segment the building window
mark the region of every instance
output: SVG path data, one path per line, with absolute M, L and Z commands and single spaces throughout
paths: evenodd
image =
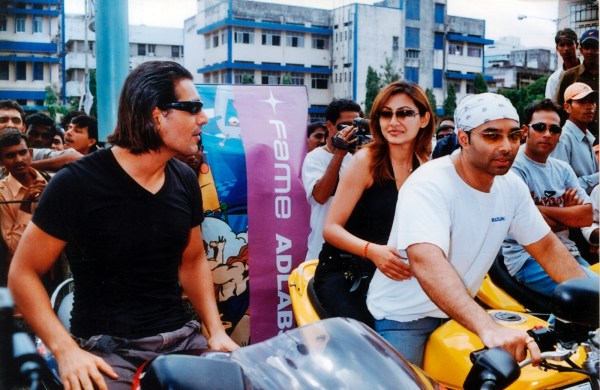
M 44 80 L 44 64 L 40 62 L 34 62 L 33 65 L 33 80 Z
M 569 10 L 570 20 L 571 24 L 590 21 L 595 20 L 597 24 L 598 18 L 598 5 L 594 6 L 589 2 L 582 2 L 570 5 Z
M 180 58 L 181 56 L 180 46 L 171 46 L 171 56 L 174 58 Z
M 291 47 L 304 47 L 304 35 L 303 33 L 291 32 L 286 32 L 286 46 Z
M 262 45 L 276 46 L 280 46 L 281 44 L 281 34 L 279 31 L 275 30 L 263 30 L 262 35 Z
M 311 88 L 314 89 L 328 89 L 328 86 L 329 76 L 324 74 L 311 74 Z
M 296 72 L 291 72 L 289 73 L 290 79 L 290 84 L 293 85 L 304 85 L 304 73 Z
M 16 80 L 26 80 L 26 73 L 27 63 L 25 62 L 16 62 Z
M 469 81 L 467 81 L 466 86 L 466 93 L 469 94 L 475 93 L 474 92 L 474 87 L 473 82 Z
M 38 15 L 33 15 L 32 18 L 32 33 L 42 33 L 43 31 L 43 20 L 42 16 Z
M 415 20 L 420 20 L 421 18 L 421 14 L 420 10 L 421 6 L 421 1 L 419 0 L 406 0 L 406 19 Z
M 419 57 L 419 50 L 409 49 L 410 50 L 406 50 L 406 58 L 413 59 L 418 59 Z
M 312 36 L 312 48 L 315 49 L 319 49 L 328 50 L 329 48 L 329 37 L 325 35 L 316 35 L 316 34 Z
M 148 56 L 155 56 L 156 46 L 157 45 L 152 44 L 148 44 Z
M 481 58 L 482 56 L 482 48 L 483 47 L 479 46 L 468 45 L 467 50 L 467 56 L 472 57 L 476 57 Z
M 205 40 L 205 49 L 210 49 L 211 46 L 210 45 L 211 40 L 210 39 L 210 35 L 206 35 L 204 36 Z
M 412 82 L 417 83 L 419 82 L 419 68 L 415 67 L 405 67 L 405 79 Z
M 436 32 L 435 31 L 434 38 L 434 50 L 443 50 L 444 48 L 444 33 Z
M 0 61 L 0 80 L 9 80 L 9 61 Z
M 420 29 L 417 28 L 407 27 L 406 28 L 405 44 L 406 48 L 416 48 L 416 49 L 420 48 L 420 42 L 419 37 Z
M 15 32 L 25 32 L 25 24 L 26 20 L 24 15 L 16 15 L 15 18 Z
M 264 69 L 261 73 L 261 84 L 266 85 L 276 85 L 280 84 L 280 73 L 276 71 L 264 71 Z
M 420 20 L 420 0 L 406 0 L 406 19 L 415 20 Z
M 254 71 L 250 70 L 234 70 L 234 75 L 233 73 L 234 81 L 233 79 L 234 84 L 254 84 Z
M 146 54 L 146 45 L 144 44 L 139 44 L 137 45 L 138 51 L 137 49 L 138 55 L 139 56 L 145 56 Z
M 0 13 L 0 31 L 7 31 L 7 15 L 4 13 Z
M 392 36 L 393 40 L 392 47 L 393 51 L 397 51 L 399 48 L 399 37 L 397 36 Z
M 436 3 L 435 6 L 435 13 L 434 17 L 435 23 L 440 24 L 444 24 L 445 4 Z
M 455 55 L 462 56 L 463 52 L 463 45 L 460 43 L 450 43 L 449 46 L 449 54 L 451 55 Z
M 434 69 L 433 72 L 433 87 L 436 88 L 442 88 L 443 86 L 443 70 L 439 69 Z M 435 109 L 435 106 L 431 108 Z
M 217 33 L 212 35 L 212 46 L 215 48 L 219 46 L 219 34 Z
M 236 43 L 247 44 L 254 44 L 254 30 L 249 28 L 241 28 L 239 27 L 234 29 L 234 42 Z

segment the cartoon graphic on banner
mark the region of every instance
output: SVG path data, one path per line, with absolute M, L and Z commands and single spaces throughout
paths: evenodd
M 305 87 L 228 85 L 197 85 L 209 122 L 203 128 L 200 161 L 199 183 L 202 191 L 205 219 L 202 225 L 205 249 L 213 275 L 218 305 L 223 322 L 235 341 L 242 345 L 266 339 L 294 326 L 287 282 L 288 273 L 304 259 L 309 225 L 309 211 L 300 177 L 301 164 L 305 154 L 305 131 L 308 105 Z

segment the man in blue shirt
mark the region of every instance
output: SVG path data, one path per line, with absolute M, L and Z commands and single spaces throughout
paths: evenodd
M 593 148 L 595 138 L 588 129 L 589 124 L 593 122 L 598 100 L 598 93 L 584 83 L 576 82 L 569 86 L 564 92 L 564 108 L 568 115 L 568 119 L 563 127 L 561 136 L 556 149 L 552 152 L 551 156 L 569 163 L 575 172 L 582 187 L 589 194 L 595 185 L 599 183 L 598 163 Z

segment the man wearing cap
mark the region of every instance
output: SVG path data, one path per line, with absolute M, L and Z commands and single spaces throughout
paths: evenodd
M 561 78 L 553 100 L 562 106 L 567 101 L 564 98 L 566 89 L 572 84 L 576 82 L 580 82 L 586 84 L 595 91 L 598 91 L 599 79 L 598 80 L 599 66 L 598 37 L 598 29 L 591 29 L 584 32 L 580 38 L 580 52 L 583 58 L 583 62 L 580 65 L 566 71 Z M 598 113 L 596 110 L 593 122 L 588 125 L 588 128 L 597 139 L 598 137 Z M 598 98 L 596 94 L 596 104 Z
M 584 83 L 576 82 L 568 87 L 564 93 L 564 108 L 569 117 L 564 125 L 563 130 L 556 149 L 552 152 L 551 156 L 569 163 L 575 172 L 582 187 L 589 194 L 595 185 L 599 184 L 598 162 L 595 156 L 593 145 L 596 139 L 589 129 L 589 125 L 594 121 L 594 116 L 597 112 L 598 93 Z
M 502 346 L 518 361 L 524 360 L 528 349 L 535 365 L 540 362 L 540 349 L 526 332 L 500 326 L 473 299 L 496 256 L 508 231 L 535 258 L 555 281 L 587 277 L 579 265 L 550 229 L 530 198 L 529 191 L 524 182 L 509 170 L 519 147 L 522 133 L 519 124 L 519 116 L 508 99 L 493 92 L 466 96 L 459 104 L 455 112 L 457 136 L 462 151 L 427 163 L 409 177 L 400 190 L 393 225 L 388 244 L 400 251 L 405 250 L 415 278 L 397 283 L 377 270 L 368 291 L 367 304 L 375 319 L 375 330 L 412 362 L 421 366 L 425 343 L 431 333 L 450 317 L 480 337 L 486 347 Z
M 567 28 L 558 31 L 555 37 L 556 50 L 562 59 L 563 63 L 562 66 L 557 66 L 556 70 L 548 79 L 546 84 L 545 97 L 549 99 L 554 98 L 555 94 L 560 78 L 564 72 L 580 64 L 576 51 L 578 44 L 578 39 L 576 34 L 571 28 Z
M 526 143 L 520 149 L 511 168 L 528 186 L 532 199 L 548 224 L 576 260 L 591 277 L 598 278 L 593 272 L 588 270 L 589 264 L 582 256 L 575 242 L 569 238 L 569 228 L 579 228 L 592 225 L 592 207 L 590 199 L 581 186 L 573 170 L 566 162 L 550 157 L 550 153 L 554 150 L 561 135 L 561 121 L 562 109 L 547 98 L 540 102 L 529 105 L 524 112 L 524 123 L 521 128 L 528 133 Z M 542 268 L 538 262 L 526 252 L 525 248 L 515 241 L 510 232 L 502 247 L 505 265 L 511 276 L 521 284 L 550 298 L 557 284 Z

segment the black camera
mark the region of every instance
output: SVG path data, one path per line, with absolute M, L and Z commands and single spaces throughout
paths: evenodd
M 357 117 L 350 123 L 345 122 L 337 125 L 338 132 L 349 126 L 353 126 L 356 127 L 356 131 L 350 139 L 349 142 L 357 138 L 356 142 L 351 144 L 336 136 L 332 137 L 332 143 L 335 148 L 347 150 L 353 153 L 362 146 L 372 141 L 370 133 L 370 123 L 369 119 Z

